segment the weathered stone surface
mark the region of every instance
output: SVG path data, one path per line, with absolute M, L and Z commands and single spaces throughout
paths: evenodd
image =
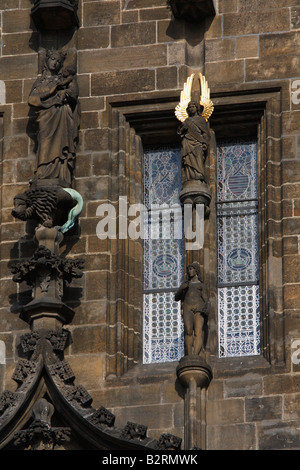
M 120 23 L 120 10 L 119 1 L 102 2 L 96 1 L 98 2 L 91 2 L 83 4 L 83 18 L 82 20 L 83 26 L 96 26 L 109 25 L 113 24 Z
M 232 378 L 225 381 L 224 386 L 224 397 L 247 397 L 262 394 L 262 379 L 258 374 L 250 373 L 238 378 Z
M 265 423 L 259 426 L 258 436 L 259 450 L 277 450 L 294 449 L 298 449 L 300 444 L 299 431 L 293 422 L 281 422 L 277 421 L 276 423 Z
M 36 73 L 37 65 L 37 56 L 32 54 L 25 54 L 27 55 L 0 57 L 0 64 L 2 72 L 1 77 L 2 80 L 12 80 L 19 79 L 34 78 Z
M 167 49 L 165 45 L 159 44 L 161 45 L 148 45 L 135 50 L 125 47 L 121 49 L 103 50 L 99 50 L 84 52 L 79 52 L 78 61 L 79 73 L 99 73 L 100 70 L 113 71 L 131 69 L 137 69 L 146 67 L 150 61 L 153 66 L 161 66 L 167 64 Z
M 156 42 L 156 22 L 149 22 L 137 24 L 128 24 L 113 26 L 111 30 L 111 43 L 112 47 L 122 47 L 135 45 L 136 46 L 138 45 L 151 44 Z
M 78 36 L 77 41 L 79 50 L 105 48 L 109 47 L 110 41 L 109 26 L 104 26 L 102 27 L 98 27 L 80 28 L 78 32 Z
M 246 398 L 245 402 L 245 406 L 246 420 L 251 422 L 256 421 L 279 419 L 282 417 L 282 399 L 279 397 L 273 397 L 261 397 Z
M 164 0 L 91 0 L 81 2 L 80 15 L 81 26 L 72 38 L 56 38 L 54 42 L 78 48 L 79 98 L 82 112 L 80 136 L 74 186 L 83 196 L 85 203 L 78 226 L 61 248 L 72 257 L 85 257 L 87 267 L 84 277 L 65 290 L 66 302 L 76 313 L 71 326 L 73 342 L 66 351 L 73 370 L 81 383 L 92 393 L 96 406 L 114 407 L 119 425 L 134 421 L 148 426 L 148 434 L 155 438 L 167 430 L 182 437 L 184 433 L 184 407 L 183 392 L 175 377 L 176 364 L 157 364 L 152 368 L 141 364 L 142 310 L 142 250 L 140 244 L 116 240 L 100 240 L 96 234 L 98 205 L 127 194 L 131 202 L 141 202 L 142 188 L 141 158 L 135 148 L 139 132 L 123 116 L 123 107 L 133 106 L 139 114 L 150 101 L 156 110 L 162 108 L 172 114 L 169 102 L 175 102 L 188 75 L 195 70 L 204 69 L 218 113 L 225 108 L 231 112 L 248 96 L 251 103 L 268 102 L 270 92 L 273 102 L 262 114 L 258 132 L 266 144 L 260 147 L 260 236 L 262 318 L 267 318 L 268 327 L 263 330 L 263 355 L 259 358 L 218 359 L 214 350 L 217 334 L 214 330 L 209 353 L 214 362 L 214 377 L 207 392 L 206 428 L 208 449 L 299 449 L 299 365 L 291 362 L 291 341 L 299 337 L 300 285 L 299 281 L 300 183 L 298 162 L 300 155 L 299 104 L 290 94 L 299 87 L 299 0 L 219 0 L 217 15 L 199 28 L 173 17 Z M 27 190 L 35 165 L 35 129 L 27 104 L 28 96 L 40 67 L 37 50 L 52 43 L 51 35 L 39 36 L 30 22 L 31 0 L 0 0 L 2 45 L 0 61 L 1 77 L 5 84 L 5 102 L 0 104 L 0 148 L 1 218 L 0 339 L 6 343 L 7 365 L 0 372 L 0 387 L 11 385 L 18 338 L 26 326 L 16 313 L 17 305 L 29 303 L 31 294 L 23 284 L 18 287 L 10 280 L 8 269 L 11 262 L 30 257 L 34 251 L 34 228 L 11 218 L 14 194 Z M 215 309 L 215 270 L 212 253 L 215 248 L 215 236 L 210 225 L 208 231 L 213 248 L 205 251 L 205 261 L 209 258 L 212 302 Z M 224 128 L 232 130 L 232 114 L 221 123 Z M 150 141 L 161 143 L 153 125 Z M 209 165 L 212 180 L 215 174 L 215 161 Z M 249 129 L 248 120 L 243 129 Z
M 210 426 L 208 429 L 208 450 L 252 450 L 256 449 L 256 434 L 255 425 L 247 423 L 248 424 L 240 424 L 217 426 Z
M 242 36 L 237 38 L 237 58 L 247 58 L 254 57 L 258 56 L 259 50 L 258 52 L 259 36 L 254 35 L 252 36 Z
M 91 85 L 91 94 L 95 96 L 130 93 L 135 93 L 154 90 L 155 88 L 155 72 L 152 70 L 143 69 L 136 71 L 128 71 L 112 72 L 93 75 Z
M 235 424 L 244 422 L 244 400 L 236 398 L 229 398 L 225 401 L 227 406 L 224 406 L 223 400 L 219 400 L 213 401 L 207 403 L 207 424 L 212 425 Z
M 19 9 L 17 5 L 15 8 L 16 9 L 4 10 L 3 14 L 3 28 L 2 33 L 22 33 L 31 30 L 30 10 L 26 9 Z
M 209 82 L 213 87 L 219 84 L 230 83 L 237 83 L 244 82 L 244 60 L 233 61 L 235 60 L 227 60 L 229 61 L 221 62 L 207 63 L 206 68 L 206 77 Z
M 268 11 L 260 9 L 256 11 L 243 12 L 227 14 L 224 15 L 224 36 L 234 36 L 244 34 L 269 33 L 276 31 L 284 31 L 289 29 L 290 20 L 289 19 L 289 8 L 284 8 L 275 10 L 271 14 Z

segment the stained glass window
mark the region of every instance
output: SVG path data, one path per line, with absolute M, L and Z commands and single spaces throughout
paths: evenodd
M 181 155 L 180 148 L 160 148 L 150 147 L 145 149 L 144 160 L 144 203 L 146 211 L 144 216 L 147 220 L 145 224 L 147 232 L 144 241 L 144 278 L 143 282 L 144 296 L 144 322 L 143 363 L 152 363 L 169 362 L 179 360 L 184 353 L 183 327 L 180 310 L 180 303 L 174 301 L 174 294 L 183 279 L 184 243 L 182 233 L 182 215 L 179 197 L 181 186 Z
M 240 142 L 222 142 L 218 147 L 217 192 L 217 228 L 218 250 L 218 316 L 219 338 L 219 356 L 224 357 L 255 355 L 260 353 L 260 327 L 259 294 L 258 231 L 257 159 L 257 142 Z

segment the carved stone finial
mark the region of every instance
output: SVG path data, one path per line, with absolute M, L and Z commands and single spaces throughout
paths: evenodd
M 28 428 L 14 433 L 14 442 L 15 446 L 30 450 L 53 450 L 57 446 L 61 445 L 65 441 L 70 441 L 71 429 L 64 427 L 51 427 L 51 419 L 54 412 L 54 406 L 45 399 L 41 397 L 34 405 L 32 409 L 33 422 L 31 424 Z

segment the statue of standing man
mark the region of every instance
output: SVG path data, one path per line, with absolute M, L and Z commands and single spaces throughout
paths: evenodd
M 185 355 L 199 355 L 204 349 L 204 335 L 207 325 L 209 310 L 208 295 L 206 287 L 200 279 L 200 266 L 196 263 L 192 263 L 187 268 L 187 273 L 188 279 L 179 288 L 175 294 L 175 301 L 182 301 L 182 309 L 184 325 L 184 333 Z

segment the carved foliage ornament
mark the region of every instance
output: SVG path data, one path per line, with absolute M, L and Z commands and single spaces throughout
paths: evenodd
M 33 286 L 39 276 L 39 272 L 42 270 L 47 270 L 51 276 L 64 281 L 71 282 L 73 278 L 80 278 L 83 274 L 82 270 L 84 262 L 82 259 L 66 259 L 54 254 L 48 249 L 41 245 L 35 252 L 32 258 L 21 263 L 17 263 L 12 266 L 13 281 L 19 283 L 26 281 L 28 285 Z
M 188 117 L 187 109 L 188 105 L 191 100 L 192 88 L 195 75 L 196 74 L 192 74 L 187 80 L 182 91 L 181 90 L 180 100 L 179 104 L 175 107 L 175 115 L 179 121 L 184 122 Z M 199 104 L 203 109 L 201 114 L 207 122 L 213 112 L 214 108 L 213 103 L 210 98 L 210 89 L 204 76 L 199 72 L 199 77 L 201 88 L 201 92 Z

